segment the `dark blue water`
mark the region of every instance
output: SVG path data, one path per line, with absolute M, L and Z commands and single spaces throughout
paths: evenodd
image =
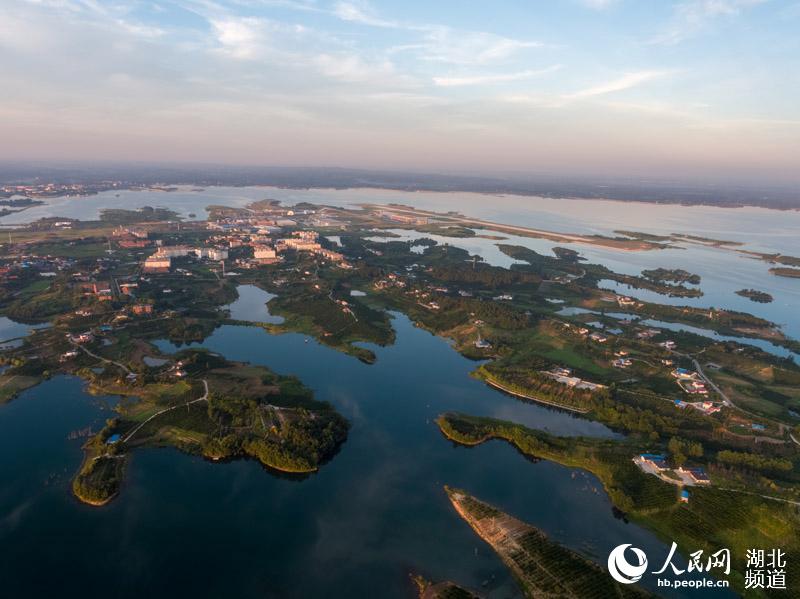
M 31 325 L 16 322 L 4 316 L 0 316 L 0 349 L 8 347 L 18 347 L 22 342 L 22 337 L 26 337 L 32 329 L 37 329 L 49 327 L 50 323 L 43 323 Z
M 396 317 L 397 344 L 376 350 L 378 362 L 370 366 L 294 334 L 273 336 L 257 328 L 222 326 L 203 345 L 232 359 L 264 364 L 283 374 L 297 374 L 321 399 L 331 401 L 352 423 L 351 435 L 339 454 L 318 473 L 300 481 L 272 475 L 250 460 L 218 465 L 165 448 L 134 453 L 120 497 L 104 509 L 84 507 L 71 498 L 68 480 L 80 462 L 79 443 L 65 440 L 68 431 L 105 417 L 75 379 L 60 377 L 33 389 L 0 410 L 0 555 L 0 583 L 5 597 L 27 597 L 47 594 L 116 597 L 348 597 L 359 596 L 410 597 L 409 571 L 437 579 L 448 579 L 489 592 L 495 597 L 516 596 L 517 589 L 504 565 L 455 513 L 441 488 L 445 484 L 458 486 L 545 530 L 554 538 L 603 562 L 612 547 L 629 542 L 655 556 L 666 556 L 666 546 L 645 530 L 615 518 L 609 501 L 595 477 L 547 462 L 532 463 L 504 442 L 492 442 L 476 448 L 456 447 L 443 438 L 432 419 L 449 408 L 514 420 L 561 434 L 612 435 L 604 426 L 506 396 L 467 376 L 475 364 L 461 357 L 443 341 Z M 161 350 L 175 349 L 160 341 Z

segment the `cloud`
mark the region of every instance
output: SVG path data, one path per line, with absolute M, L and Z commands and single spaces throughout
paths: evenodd
M 252 59 L 259 55 L 262 49 L 263 27 L 263 21 L 255 18 L 225 18 L 221 19 L 211 19 L 210 23 L 223 52 L 235 58 L 242 59 Z
M 670 23 L 664 31 L 651 40 L 651 44 L 664 45 L 673 45 L 679 43 L 703 30 L 713 21 L 720 18 L 731 18 L 736 17 L 749 8 L 763 3 L 767 0 L 688 0 L 677 5 L 675 9 Z
M 539 48 L 545 45 L 541 41 L 516 39 L 479 31 L 465 31 L 438 24 L 401 22 L 381 18 L 367 2 L 340 1 L 335 4 L 333 14 L 341 20 L 380 28 L 395 29 L 414 34 L 420 39 L 412 43 L 397 45 L 388 49 L 388 53 L 413 52 L 419 60 L 466 65 L 480 65 L 503 60 L 524 49 Z
M 635 87 L 652 80 L 664 77 L 668 74 L 666 71 L 640 71 L 628 73 L 616 79 L 569 94 L 564 96 L 565 99 L 580 99 L 598 96 L 626 90 Z
M 389 48 L 388 53 L 411 52 L 420 60 L 428 62 L 435 62 L 466 66 L 471 65 L 484 65 L 504 61 L 522 50 L 545 47 L 541 41 L 515 39 L 484 32 L 473 32 L 456 30 L 443 26 L 428 26 L 421 41 L 412 44 L 400 45 Z
M 407 27 L 396 22 L 384 20 L 376 16 L 371 8 L 365 3 L 359 3 L 339 1 L 335 4 L 333 12 L 336 16 L 342 20 L 376 27 L 391 28 L 400 28 Z
M 402 80 L 395 71 L 394 66 L 390 61 L 368 62 L 355 54 L 341 54 L 320 54 L 313 59 L 313 63 L 323 75 L 331 79 L 351 83 L 363 82 L 382 83 L 390 83 Z
M 610 8 L 614 4 L 616 4 L 618 0 L 579 0 L 583 5 L 591 9 L 596 10 L 604 10 Z
M 433 77 L 434 84 L 440 87 L 449 87 L 479 85 L 487 85 L 517 81 L 539 76 L 557 71 L 561 69 L 563 65 L 553 65 L 546 68 L 535 70 L 528 70 L 510 73 L 477 75 L 467 76 L 455 76 Z

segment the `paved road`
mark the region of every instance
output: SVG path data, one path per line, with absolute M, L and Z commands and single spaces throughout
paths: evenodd
M 103 362 L 108 363 L 115 365 L 123 370 L 128 374 L 132 374 L 131 370 L 125 365 L 120 363 L 103 357 L 96 354 L 84 346 L 80 344 L 73 341 L 69 342 L 74 346 L 80 349 L 88 355 Z
M 723 400 L 724 405 L 730 407 L 734 407 L 742 411 L 747 413 L 747 411 L 736 406 L 724 392 L 706 375 L 697 359 L 690 355 L 679 352 L 675 350 L 668 350 L 673 354 L 691 360 L 697 372 L 706 384 L 708 384 Z
M 696 370 L 701 377 L 723 400 L 724 405 L 731 407 L 752 417 L 757 418 L 765 418 L 764 416 L 756 414 L 735 404 L 704 372 L 699 362 L 692 356 L 671 350 L 671 353 L 691 360 Z M 756 441 L 771 442 L 773 443 L 780 442 L 788 443 L 788 441 L 781 441 L 777 439 L 765 437 L 760 437 L 752 436 Z M 790 433 L 789 434 L 791 441 L 800 446 L 800 442 Z M 770 420 L 778 425 L 781 431 L 785 431 L 783 423 Z
M 207 401 L 209 392 L 207 381 L 202 378 L 202 382 L 204 386 L 204 394 L 199 398 L 189 401 L 184 404 L 180 404 L 169 407 L 159 411 L 149 417 L 132 430 L 126 437 L 122 439 L 123 443 L 127 442 L 147 423 L 160 415 L 180 407 L 187 407 L 192 404 L 202 401 Z
M 695 358 L 691 358 L 696 370 L 703 380 L 721 397 L 722 397 L 724 404 L 729 407 L 737 407 L 737 409 L 742 409 L 735 405 L 730 399 L 704 372 L 699 362 Z

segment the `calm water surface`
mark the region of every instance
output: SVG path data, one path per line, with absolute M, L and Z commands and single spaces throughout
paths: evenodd
M 236 301 L 227 307 L 230 313 L 230 317 L 235 320 L 266 323 L 279 324 L 284 323 L 284 318 L 280 316 L 270 314 L 268 306 L 268 302 L 277 296 L 261 289 L 253 285 L 238 285 L 237 290 L 239 295 Z
M 601 561 L 612 547 L 627 541 L 659 557 L 668 549 L 650 533 L 614 517 L 609 501 L 595 477 L 547 462 L 531 462 L 505 443 L 494 442 L 475 448 L 456 447 L 443 438 L 432 420 L 444 409 L 511 419 L 564 435 L 614 436 L 605 426 L 533 404 L 521 403 L 468 377 L 475 364 L 455 353 L 446 342 L 414 326 L 404 317 L 396 315 L 397 344 L 377 349 L 378 363 L 367 365 L 295 334 L 270 335 L 258 328 L 222 326 L 203 345 L 230 358 L 266 365 L 281 373 L 298 375 L 322 399 L 332 402 L 352 423 L 351 435 L 338 455 L 316 474 L 301 480 L 272 475 L 250 460 L 218 465 L 165 448 L 135 453 L 120 498 L 101 510 L 80 505 L 69 494 L 69 478 L 80 463 L 80 442 L 65 439 L 70 430 L 101 422 L 110 414 L 84 393 L 79 380 L 62 376 L 38 386 L 0 409 L 0 549 L 0 575 L 6 596 L 18 597 L 74 590 L 84 596 L 302 597 L 411 596 L 406 574 L 412 571 L 490 591 L 493 597 L 517 597 L 517 590 L 502 563 L 454 512 L 441 488 L 445 484 L 461 487 L 544 529 L 552 537 Z M 168 352 L 179 349 L 162 340 L 158 348 Z
M 800 211 L 779 211 L 760 208 L 723 208 L 572 199 L 560 199 L 467 193 L 411 192 L 363 189 L 335 190 L 328 189 L 294 190 L 265 187 L 213 187 L 194 192 L 190 186 L 174 192 L 142 191 L 112 191 L 81 198 L 68 197 L 47 199 L 43 205 L 0 218 L 0 226 L 26 223 L 47 216 L 68 216 L 84 219 L 97 218 L 102 208 L 115 207 L 134 209 L 147 205 L 169 207 L 186 218 L 206 219 L 208 204 L 219 204 L 242 207 L 255 200 L 273 198 L 289 204 L 308 202 L 347 207 L 369 202 L 385 204 L 398 203 L 441 212 L 456 210 L 468 216 L 567 233 L 614 235 L 616 230 L 633 230 L 656 234 L 683 233 L 744 243 L 743 249 L 800 256 Z M 642 290 L 618 289 L 638 298 L 666 303 L 747 311 L 780 324 L 789 336 L 800 338 L 800 320 L 796 316 L 796 307 L 800 305 L 800 279 L 781 278 L 770 274 L 768 264 L 733 251 L 693 245 L 660 251 L 627 252 L 582 244 L 569 244 L 503 234 L 505 243 L 521 245 L 548 254 L 555 245 L 567 246 L 578 251 L 591 262 L 601 263 L 618 272 L 635 275 L 647 268 L 683 268 L 702 276 L 703 298 L 669 298 Z M 500 252 L 493 240 L 448 238 L 425 235 L 461 247 L 493 264 L 507 267 L 515 262 Z M 776 298 L 772 304 L 758 304 L 733 293 L 742 288 L 753 288 L 769 292 Z M 423 235 L 398 229 L 401 238 L 412 239 Z
M 515 596 L 515 587 L 502 563 L 454 512 L 441 489 L 444 484 L 458 486 L 545 530 L 554 538 L 601 561 L 619 543 L 632 543 L 654 556 L 665 556 L 667 547 L 645 530 L 617 519 L 596 478 L 547 462 L 532 463 L 505 443 L 495 442 L 469 449 L 454 446 L 443 438 L 432 420 L 444 410 L 458 410 L 512 420 L 563 435 L 613 436 L 605 426 L 503 395 L 467 376 L 476 365 L 398 314 L 394 321 L 398 341 L 389 348 L 374 348 L 379 361 L 370 366 L 295 334 L 271 335 L 258 328 L 223 326 L 202 345 L 231 359 L 264 364 L 283 374 L 294 374 L 353 422 L 350 436 L 339 454 L 318 473 L 302 480 L 272 475 L 250 460 L 218 465 L 162 448 L 135 453 L 121 497 L 104 509 L 83 507 L 70 496 L 69 480 L 81 461 L 80 440 L 67 440 L 70 431 L 94 424 L 97 429 L 110 414 L 97 399 L 85 394 L 80 380 L 58 376 L 0 408 L 0 578 L 5 596 L 24 597 L 47 594 L 118 597 L 171 596 L 214 597 L 409 596 L 408 572 L 416 571 L 438 580 L 449 578 L 499 597 Z M 120 192 L 85 198 L 58 199 L 1 220 L 2 224 L 25 222 L 52 214 L 94 219 L 100 208 L 161 205 L 205 219 L 204 206 L 213 203 L 241 206 L 266 196 L 290 202 L 307 201 L 347 206 L 360 202 L 398 202 L 441 211 L 456 209 L 467 215 L 567 232 L 604 233 L 623 228 L 658 233 L 678 232 L 745 241 L 752 248 L 800 255 L 796 234 L 800 213 L 753 209 L 720 209 L 457 194 L 406 193 L 375 190 L 281 190 L 266 188 L 216 188 L 194 193 L 187 188 L 174 193 Z M 800 335 L 794 307 L 800 304 L 800 281 L 769 276 L 766 264 L 727 251 L 696 247 L 656 252 L 621 252 L 573 244 L 588 259 L 631 274 L 650 267 L 686 268 L 703 276 L 704 297 L 679 303 L 742 309 L 776 321 L 795 337 Z M 233 318 L 264 322 L 269 294 L 241 287 L 239 300 L 230 306 Z M 446 240 L 496 263 L 511 264 L 490 239 Z M 731 292 L 751 286 L 774 294 L 774 304 L 753 304 Z M 509 241 L 546 253 L 556 244 L 542 240 L 509 237 Z M 168 342 L 159 342 L 161 351 L 176 351 Z

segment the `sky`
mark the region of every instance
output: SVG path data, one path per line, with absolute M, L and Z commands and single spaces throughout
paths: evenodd
M 330 166 L 486 174 L 514 173 L 621 176 L 738 178 L 800 184 L 800 1 L 794 0 L 214 0 L 0 0 L 0 160 L 98 160 L 290 166 Z

